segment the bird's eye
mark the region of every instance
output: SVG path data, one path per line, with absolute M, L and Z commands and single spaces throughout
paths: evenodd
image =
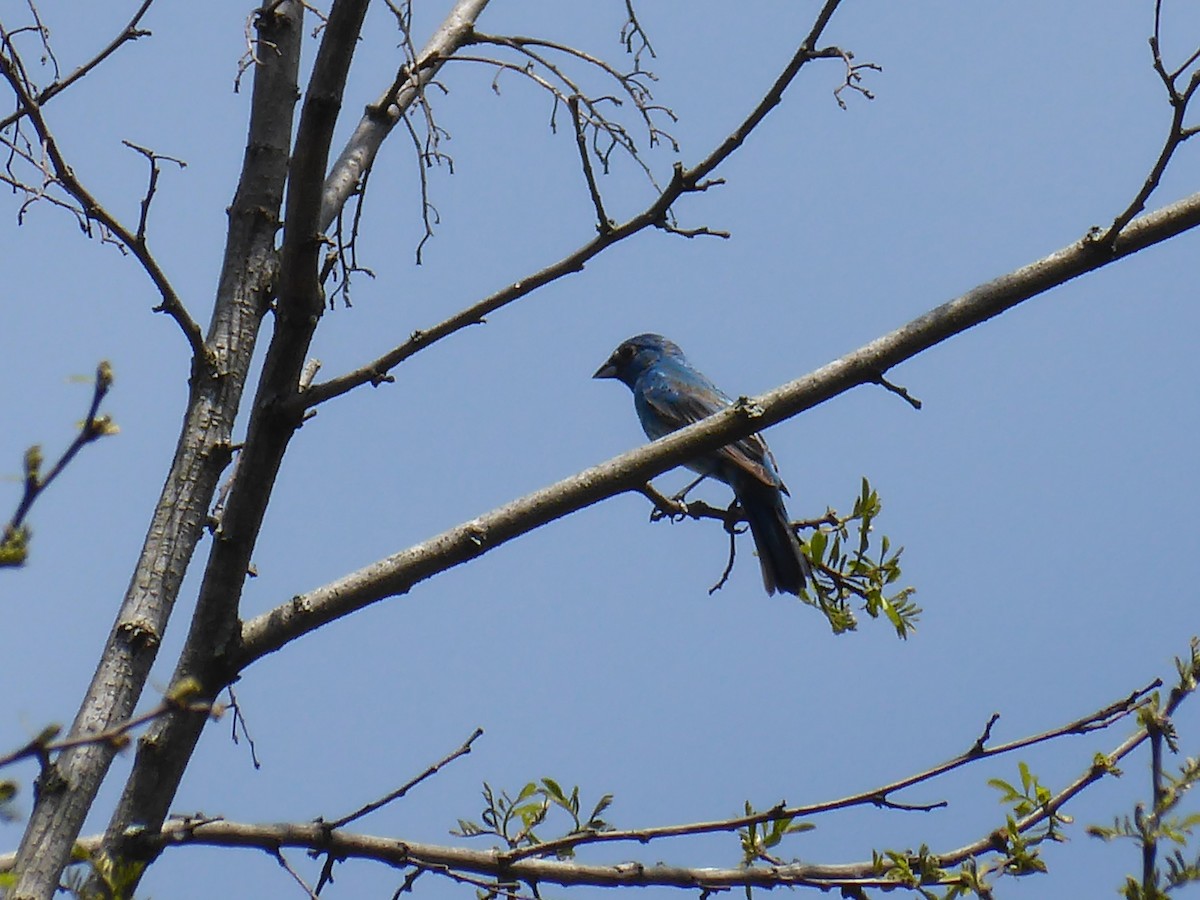
M 631 345 L 627 344 L 620 347 L 617 352 L 618 358 L 622 361 L 628 361 L 635 355 L 635 348 Z

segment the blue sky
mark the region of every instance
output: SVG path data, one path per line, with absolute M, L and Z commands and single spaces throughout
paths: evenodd
M 781 801 L 813 803 L 887 782 L 966 750 L 994 711 L 998 741 L 1040 731 L 1096 709 L 1163 675 L 1194 633 L 1197 481 L 1196 235 L 1190 234 L 1048 293 L 892 371 L 925 405 L 919 413 L 883 390 L 859 388 L 768 432 L 798 518 L 849 507 L 865 475 L 886 504 L 879 528 L 905 547 L 904 570 L 925 615 L 907 643 L 877 621 L 836 638 L 815 611 L 764 592 L 747 546 L 726 589 L 707 596 L 725 561 L 725 535 L 712 523 L 650 524 L 644 498 L 624 496 L 577 514 L 340 622 L 252 666 L 237 689 L 264 765 L 258 772 L 222 722 L 208 731 L 173 808 L 259 822 L 335 817 L 399 785 L 483 726 L 472 755 L 360 826 L 370 832 L 442 842 L 457 818 L 477 817 L 481 781 L 512 790 L 542 775 L 617 797 L 608 818 L 622 828 L 717 818 Z M 651 329 L 671 336 L 728 394 L 754 394 L 806 373 L 963 291 L 1066 245 L 1118 213 L 1141 185 L 1169 124 L 1169 109 L 1149 62 L 1152 3 L 845 2 L 825 36 L 884 69 L 866 76 L 875 99 L 832 100 L 841 64 L 811 65 L 751 140 L 718 173 L 727 184 L 678 204 L 680 224 L 729 230 L 729 241 L 646 234 L 405 364 L 390 387 L 364 388 L 323 407 L 292 442 L 243 603 L 248 616 L 643 441 L 625 388 L 588 377 L 624 337 Z M 31 564 L 0 581 L 8 629 L 0 749 L 73 715 L 127 582 L 178 431 L 186 391 L 187 349 L 135 262 L 81 235 L 68 216 L 39 204 L 18 228 L 14 199 L 0 212 L 0 253 L 11 262 L 0 347 L 0 473 L 18 477 L 25 446 L 64 447 L 90 396 L 72 377 L 110 359 L 118 378 L 107 405 L 122 433 L 89 448 L 35 508 Z M 372 178 L 359 255 L 377 276 L 354 281 L 354 306 L 328 312 L 315 340 L 323 376 L 338 374 L 587 241 L 595 229 L 570 130 L 549 131 L 550 102 L 518 79 L 451 63 L 435 110 L 456 165 L 428 173 L 442 224 L 414 267 L 421 230 L 413 149 L 399 133 L 386 144 Z M 243 142 L 249 89 L 232 93 L 247 8 L 222 3 L 205 12 L 156 5 L 144 24 L 153 31 L 47 107 L 47 115 L 78 175 L 125 221 L 135 221 L 146 169 L 122 138 L 188 161 L 185 171 L 164 170 L 150 221 L 150 244 L 197 319 L 207 322 Z M 759 98 L 809 28 L 814 4 L 671 2 L 639 9 L 656 49 L 657 98 L 675 111 L 683 162 L 705 156 Z M 833 862 L 869 858 L 872 848 L 959 847 L 1004 822 L 988 777 L 1015 777 L 1018 758 L 1059 788 L 1128 733 L 1124 726 L 970 769 L 905 797 L 912 802 L 951 801 L 946 812 L 835 815 L 782 848 L 782 856 Z M 1104 895 L 1140 864 L 1134 847 L 1108 848 L 1082 834 L 1148 795 L 1144 753 L 1074 805 L 1071 843 L 1046 848 L 1050 878 L 1002 882 L 999 896 Z M 138 896 L 183 898 L 293 891 L 274 861 L 261 852 L 173 850 L 151 870 Z M 519 1 L 486 10 L 481 30 L 554 37 L 625 64 L 618 38 L 624 4 Z M 383 5 L 371 11 L 339 134 L 389 81 L 398 61 L 394 28 Z M 44 13 L 66 70 L 123 25 L 135 4 Z M 640 210 L 652 196 L 636 168 L 620 160 L 601 184 L 614 218 Z M 735 837 L 654 846 L 646 859 L 734 866 Z M 389 895 L 401 879 L 378 866 L 341 866 L 332 896 Z M 1197 148 L 1184 146 L 1151 207 L 1188 195 L 1200 182 Z M 193 600 L 203 544 L 151 683 L 165 687 Z M 1200 18 L 1169 2 L 1167 52 L 1181 60 L 1200 42 Z M 90 829 L 101 829 L 130 761 L 115 764 Z M 416 31 L 422 40 L 449 4 L 417 2 Z M 1178 718 L 1184 751 L 1195 753 L 1200 706 Z M 664 181 L 676 156 L 657 148 L 646 158 Z M 466 889 L 423 878 L 426 896 L 461 896 Z M 0 483 L 0 508 L 18 502 L 17 482 Z M 15 846 L 20 824 L 0 824 L 0 845 Z M 699 496 L 724 504 L 726 489 L 705 484 Z M 638 850 L 624 847 L 587 858 L 625 860 Z M 679 471 L 659 480 L 670 491 L 686 482 Z

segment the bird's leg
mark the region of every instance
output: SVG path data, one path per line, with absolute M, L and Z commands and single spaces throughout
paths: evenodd
M 690 515 L 695 517 L 685 500 L 687 494 L 708 476 L 701 475 L 680 491 L 668 498 L 648 483 L 641 491 L 655 506 L 650 518 L 652 522 L 658 521 L 669 516 L 672 521 L 685 519 Z
M 732 536 L 745 532 L 748 526 L 740 528 L 737 526 L 746 519 L 741 503 L 735 498 L 726 511 L 723 518 L 725 530 Z
M 707 476 L 701 475 L 680 491 L 673 495 L 671 499 L 677 503 L 682 505 L 686 508 L 684 501 L 687 494 L 704 480 Z
M 691 515 L 695 517 L 685 500 L 687 494 L 701 482 L 707 476 L 701 475 L 680 491 L 668 498 L 649 485 L 642 492 L 655 503 L 655 508 L 651 514 L 651 522 L 658 521 L 669 516 L 672 521 L 681 520 Z
M 661 493 L 652 484 L 648 483 L 638 489 L 650 500 L 654 507 L 650 515 L 650 521 L 655 522 L 668 517 L 673 521 L 677 518 L 681 519 L 687 516 L 687 505 L 677 498 L 670 498 Z

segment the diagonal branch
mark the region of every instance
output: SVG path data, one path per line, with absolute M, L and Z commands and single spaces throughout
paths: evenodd
M 153 282 L 161 297 L 161 303 L 154 310 L 166 312 L 177 322 L 190 346 L 195 360 L 201 361 L 207 358 L 200 328 L 190 315 L 143 239 L 129 230 L 102 206 L 79 180 L 63 155 L 47 124 L 37 100 L 32 96 L 22 75 L 16 49 L 5 34 L 2 39 L 12 57 L 0 52 L 0 73 L 9 84 L 30 121 L 50 161 L 55 179 L 62 189 L 79 203 L 86 218 L 97 221 L 106 228 L 134 255 Z
M 1143 725 L 1105 757 L 1097 757 L 1086 771 L 1034 811 L 1016 821 L 1019 832 L 1025 832 L 1051 819 L 1068 802 L 1093 783 L 1108 775 L 1119 771 L 1115 765 L 1151 737 L 1151 729 Z M 1157 712 L 1159 722 L 1169 719 L 1196 688 L 1195 656 L 1193 656 L 1192 671 L 1173 687 L 1162 706 Z M 1003 843 L 1003 835 L 998 831 L 987 837 L 939 856 L 940 865 L 953 866 Z
M 804 817 L 860 806 L 911 809 L 909 805 L 896 803 L 890 799 L 891 795 L 919 784 L 925 783 L 981 759 L 1003 755 L 1070 735 L 1079 735 L 1105 729 L 1151 702 L 1149 694 L 1163 684 L 1159 679 L 1103 708 L 1057 728 L 991 747 L 982 747 L 979 741 L 966 751 L 937 765 L 878 787 L 834 800 L 790 807 L 782 803 L 771 809 L 747 815 L 712 821 L 632 830 L 572 834 L 506 853 L 506 859 L 513 861 L 531 857 L 548 857 L 585 844 L 617 842 L 647 843 L 652 840 L 689 835 L 733 831 L 778 820 Z M 916 807 L 926 811 L 929 805 Z
M 326 824 L 331 828 L 340 828 L 405 796 L 411 789 L 436 774 L 450 763 L 457 759 L 470 753 L 474 742 L 483 735 L 483 729 L 477 727 L 467 739 L 457 748 L 400 787 L 381 798 L 364 805 L 358 809 Z
M 1200 193 L 1133 221 L 1119 237 L 1111 254 L 1095 254 L 1089 241 L 1082 239 L 1044 258 L 980 286 L 819 369 L 751 401 L 743 401 L 707 419 L 508 504 L 288 602 L 245 623 L 238 669 L 324 624 L 384 598 L 405 593 L 417 583 L 478 556 L 547 523 L 622 492 L 640 489 L 649 479 L 684 461 L 791 417 L 859 385 L 877 383 L 880 374 L 926 350 L 1060 284 L 1200 225 Z M 415 337 L 410 343 L 419 346 L 424 337 Z
M 259 825 L 208 818 L 175 818 L 157 833 L 140 834 L 137 843 L 142 853 L 153 855 L 168 847 L 190 845 L 261 848 L 275 854 L 285 847 L 303 848 L 331 859 L 368 859 L 411 870 L 408 883 L 422 872 L 436 873 L 504 893 L 522 883 L 531 885 L 654 886 L 716 891 L 739 887 L 803 886 L 824 889 L 839 888 L 855 897 L 865 888 L 915 887 L 890 873 L 879 855 L 868 861 L 837 864 L 782 863 L 724 868 L 699 868 L 635 861 L 612 864 L 584 864 L 554 853 L 603 838 L 644 842 L 652 837 L 692 835 L 718 830 L 729 831 L 763 821 L 844 806 L 846 801 L 836 803 L 774 810 L 757 817 L 635 831 L 576 835 L 540 844 L 519 853 L 428 844 L 347 832 L 326 822 Z M 1008 857 L 1009 838 L 1022 837 L 1034 844 L 1038 838 L 1032 832 L 1086 786 L 1116 771 L 1115 765 L 1147 739 L 1147 729 L 1144 725 L 1107 755 L 1096 758 L 1080 778 L 1015 823 L 1016 834 L 1002 828 L 964 847 L 941 854 L 900 855 L 921 878 L 921 885 L 961 886 L 962 875 L 945 870 L 967 861 L 998 853 L 1003 859 L 992 868 L 1001 869 Z M 1086 717 L 1052 730 L 978 753 L 973 748 L 945 765 L 893 783 L 900 786 L 931 778 L 980 759 L 1065 735 L 1105 729 L 1151 701 L 1146 695 L 1159 681 Z M 1193 690 L 1182 683 L 1172 690 L 1163 714 L 1171 715 Z M 78 843 L 92 853 L 99 842 L 92 837 Z M 872 794 L 885 796 L 895 786 L 885 786 Z M 11 861 L 0 856 L 0 872 Z
M 56 725 L 49 726 L 23 746 L 4 754 L 0 754 L 0 768 L 4 767 L 28 758 L 37 758 L 44 768 L 49 765 L 51 755 L 83 745 L 105 743 L 120 751 L 128 746 L 130 732 L 171 712 L 182 709 L 192 712 L 204 713 L 218 720 L 223 714 L 223 708 L 218 705 L 205 702 L 192 702 L 189 697 L 197 690 L 194 684 L 175 685 L 160 704 L 151 709 L 99 732 L 56 740 L 60 728 Z

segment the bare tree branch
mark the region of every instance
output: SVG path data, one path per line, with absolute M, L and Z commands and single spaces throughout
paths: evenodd
M 1200 225 L 1200 193 L 1133 221 L 1121 234 L 1111 254 L 1096 254 L 1087 238 L 967 292 L 818 370 L 751 400 L 743 399 L 730 408 L 654 442 L 533 493 L 289 601 L 245 623 L 237 670 L 321 625 L 387 597 L 406 593 L 417 583 L 478 556 L 551 521 L 625 491 L 639 490 L 649 479 L 687 460 L 789 418 L 861 384 L 875 384 L 882 373 L 943 341 L 1074 278 Z M 414 350 L 427 342 L 422 335 L 413 337 Z M 520 282 L 508 290 L 523 292 Z
M 1198 129 L 1185 127 L 1185 121 L 1190 103 L 1200 85 L 1200 70 L 1194 72 L 1182 88 L 1178 80 L 1200 57 L 1200 48 L 1172 72 L 1168 72 L 1161 54 L 1161 22 L 1162 0 L 1156 0 L 1155 5 L 1153 33 L 1149 40 L 1154 70 L 1162 82 L 1172 109 L 1172 119 L 1162 148 L 1143 184 L 1131 202 L 1114 220 L 1107 230 L 1096 236 L 1095 241 L 1099 247 L 1110 247 L 1123 228 L 1136 216 L 1144 210 L 1146 203 L 1159 185 L 1174 155 L 1184 141 L 1195 135 Z
M 59 726 L 49 726 L 25 745 L 0 756 L 0 768 L 28 758 L 37 758 L 44 769 L 50 764 L 50 755 L 88 744 L 110 744 L 117 752 L 128 746 L 130 732 L 173 711 L 180 710 L 205 714 L 218 720 L 223 713 L 223 707 L 205 702 L 193 702 L 190 698 L 197 691 L 194 683 L 174 686 L 157 706 L 145 712 L 97 733 L 80 735 L 60 740 L 56 739 L 59 730 Z
M 474 58 L 477 61 L 520 72 L 552 94 L 557 103 L 569 103 L 573 96 L 580 107 L 574 111 L 575 118 L 593 132 L 593 151 L 607 173 L 611 154 L 619 146 L 641 167 L 651 182 L 657 188 L 652 172 L 640 155 L 634 140 L 626 128 L 614 121 L 601 111 L 601 104 L 620 106 L 623 100 L 614 96 L 589 97 L 573 77 L 541 51 L 551 51 L 586 64 L 614 81 L 639 114 L 651 147 L 664 140 L 678 153 L 679 145 L 674 137 L 655 123 L 655 114 L 664 115 L 674 122 L 676 117 L 672 110 L 654 102 L 648 81 L 656 80 L 651 73 L 637 68 L 628 73 L 621 72 L 600 58 L 563 43 L 532 37 L 491 35 L 475 32 L 471 40 L 472 44 L 488 44 L 512 50 L 528 59 L 524 67 L 498 60 Z M 601 138 L 608 138 L 608 147 L 600 147 Z M 555 129 L 555 120 L 552 114 L 551 127 Z M 470 59 L 461 54 L 454 59 Z
M 157 189 L 157 183 L 160 172 L 158 163 L 161 159 L 175 164 L 181 169 L 186 168 L 186 162 L 177 158 L 159 153 L 144 147 L 123 139 L 122 144 L 140 154 L 147 159 L 149 170 L 147 189 L 140 206 L 141 211 L 135 238 L 140 245 L 145 246 L 146 231 L 150 207 Z
M 351 813 L 327 823 L 330 828 L 340 828 L 403 797 L 414 787 L 436 774 L 451 762 L 470 753 L 474 742 L 483 735 L 483 729 L 477 727 L 463 744 L 394 791 L 377 800 L 363 806 Z
M 468 40 L 473 31 L 476 19 L 487 5 L 488 0 L 457 0 L 451 11 L 422 50 L 413 66 L 404 68 L 395 81 L 376 102 L 368 107 L 326 178 L 319 225 L 322 231 L 327 229 L 371 167 L 380 146 L 422 89 L 433 80 L 445 61 Z
M 287 169 L 299 57 L 301 10 L 295 3 L 283 2 L 258 17 L 259 34 L 279 49 L 256 69 L 247 148 L 237 194 L 230 208 L 230 229 L 205 356 L 194 360 L 187 407 L 175 455 L 126 594 L 70 733 L 71 737 L 99 732 L 129 718 L 147 679 L 188 564 L 201 537 L 219 477 L 229 459 L 233 425 L 275 271 L 275 236 Z M 104 744 L 82 746 L 63 753 L 52 766 L 55 777 L 43 779 L 16 858 L 20 881 L 10 890 L 10 900 L 51 896 L 115 751 Z
M 85 76 L 109 57 L 125 44 L 152 33 L 137 26 L 155 0 L 143 0 L 142 4 L 119 34 L 104 48 L 92 58 L 78 67 L 68 77 L 56 81 L 37 94 L 35 101 L 39 107 Z M 27 107 L 21 106 L 13 113 L 0 120 L 0 131 L 15 123 L 27 113 Z
M 642 26 L 634 9 L 633 0 L 625 0 L 626 14 L 626 21 L 620 31 L 620 39 L 627 52 L 634 56 L 635 70 L 641 70 L 641 55 L 646 52 L 651 58 L 655 58 L 656 54 L 646 32 Z
M 149 276 L 160 294 L 161 302 L 154 310 L 166 312 L 176 321 L 188 342 L 196 360 L 205 356 L 204 341 L 199 327 L 191 317 L 153 255 L 149 252 L 143 239 L 131 232 L 101 205 L 80 181 L 66 161 L 42 114 L 39 104 L 29 92 L 16 49 L 6 33 L 0 32 L 0 40 L 8 53 L 0 53 L 0 73 L 9 84 L 38 136 L 52 166 L 54 179 L 61 188 L 78 202 L 86 218 L 99 222 L 130 250 Z
M 568 104 L 572 117 L 581 166 L 597 218 L 597 231 L 602 235 L 612 231 L 612 223 L 605 211 L 602 198 L 595 179 L 586 142 L 586 136 L 583 122 L 580 117 L 579 98 L 578 94 L 574 94 L 568 99 Z
M 456 749 L 398 788 L 379 799 L 363 806 L 351 813 L 325 824 L 330 829 L 341 829 L 350 823 L 405 796 L 410 790 L 434 775 L 455 760 L 470 753 L 474 742 L 483 734 L 483 728 L 476 728 L 470 736 Z M 334 855 L 327 855 L 316 888 L 317 893 L 329 882 L 333 881 L 332 874 L 334 865 L 338 860 Z

